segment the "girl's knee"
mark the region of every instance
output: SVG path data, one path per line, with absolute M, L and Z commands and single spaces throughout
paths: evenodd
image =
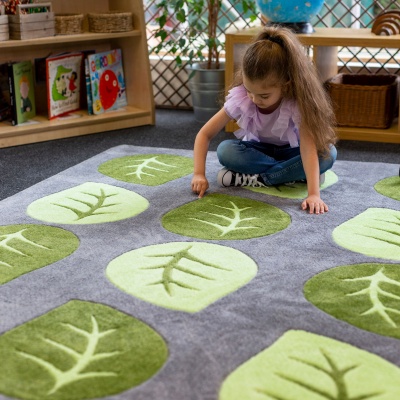
M 217 156 L 220 162 L 224 165 L 223 160 L 231 159 L 232 155 L 236 153 L 237 144 L 238 140 L 225 140 L 218 145 L 217 150 Z
M 337 156 L 337 151 L 336 147 L 332 145 L 330 148 L 329 154 L 326 156 L 321 158 L 320 161 L 320 169 L 321 173 L 323 173 L 328 170 L 332 168 L 333 165 L 336 160 Z

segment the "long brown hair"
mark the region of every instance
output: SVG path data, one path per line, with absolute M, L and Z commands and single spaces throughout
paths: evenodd
M 293 32 L 288 29 L 277 26 L 270 26 L 264 28 L 254 39 L 247 50 L 243 58 L 241 71 L 237 74 L 234 85 L 242 84 L 242 73 L 251 81 L 274 79 L 274 85 L 283 87 L 284 98 L 294 99 L 298 105 L 303 124 L 314 140 L 319 154 L 327 153 L 330 145 L 336 143 L 335 118 L 330 99 L 327 94 L 318 76 L 316 69 L 306 54 L 305 50 Z

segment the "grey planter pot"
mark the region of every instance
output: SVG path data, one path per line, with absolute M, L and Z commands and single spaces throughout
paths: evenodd
M 198 63 L 186 68 L 190 76 L 189 83 L 189 88 L 191 93 L 195 119 L 200 122 L 207 122 L 215 113 L 219 111 L 222 106 L 221 100 L 224 98 L 225 82 L 225 67 L 224 63 L 221 63 L 220 69 L 205 69 L 200 66 L 202 65 Z M 193 71 L 193 77 L 191 75 Z

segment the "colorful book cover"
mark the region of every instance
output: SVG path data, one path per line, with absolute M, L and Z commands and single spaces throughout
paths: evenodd
M 115 49 L 108 51 L 94 54 L 88 56 L 92 92 L 93 110 L 94 114 L 100 114 L 112 110 L 118 109 L 127 105 L 126 91 L 124 73 L 122 59 L 122 53 L 120 49 Z
M 77 53 L 67 53 L 56 56 L 46 58 L 46 74 L 49 120 L 80 109 L 81 105 L 81 80 L 83 72 L 83 54 L 79 52 Z
M 86 90 L 87 106 L 88 114 L 91 115 L 93 114 L 93 105 L 92 96 L 91 85 L 89 67 L 89 63 L 87 58 L 86 57 L 84 61 L 85 69 L 85 76 Z
M 10 94 L 11 116 L 12 125 L 17 125 L 25 122 L 36 116 L 36 109 L 34 88 L 33 69 L 32 61 L 28 60 L 23 62 L 10 63 L 8 69 Z

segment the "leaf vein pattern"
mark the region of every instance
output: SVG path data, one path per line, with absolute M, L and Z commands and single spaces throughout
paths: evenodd
M 92 203 L 81 199 L 69 198 L 71 200 L 75 201 L 88 207 L 88 211 L 83 211 L 77 208 L 70 206 L 54 203 L 52 203 L 53 205 L 67 209 L 73 212 L 77 215 L 77 220 L 81 220 L 87 217 L 95 215 L 108 214 L 113 214 L 112 210 L 108 212 L 100 210 L 117 205 L 117 203 L 105 204 L 106 199 L 117 195 L 115 193 L 107 194 L 105 193 L 104 189 L 100 189 L 100 195 L 94 193 L 82 192 L 82 193 L 95 198 L 95 201 Z
M 224 236 L 228 234 L 233 231 L 255 229 L 260 229 L 256 226 L 237 226 L 243 222 L 258 219 L 260 219 L 256 217 L 252 217 L 242 218 L 241 213 L 247 210 L 252 208 L 250 207 L 245 207 L 240 209 L 234 202 L 230 201 L 232 207 L 225 207 L 214 204 L 212 206 L 226 210 L 227 210 L 233 214 L 232 218 L 222 214 L 216 214 L 204 211 L 199 211 L 205 214 L 215 217 L 220 218 L 228 222 L 228 225 L 222 225 L 218 223 L 198 218 L 191 217 L 189 219 L 197 221 L 214 227 L 220 231 L 220 236 Z
M 160 166 L 173 168 L 177 168 L 177 166 L 171 165 L 157 160 L 157 157 L 153 157 L 146 159 L 142 159 L 136 160 L 142 163 L 125 166 L 125 168 L 136 168 L 136 170 L 132 172 L 126 173 L 126 176 L 134 175 L 141 180 L 143 175 L 154 177 L 155 175 L 144 171 L 147 170 L 152 170 L 166 173 L 170 171 L 167 169 L 163 169 Z M 150 164 L 155 164 L 159 166 L 159 168 L 155 167 Z
M 369 286 L 356 292 L 347 294 L 347 296 L 367 295 L 372 303 L 371 307 L 360 315 L 364 315 L 379 314 L 390 326 L 396 327 L 397 325 L 390 316 L 389 312 L 400 315 L 400 310 L 390 307 L 385 306 L 380 299 L 379 295 L 396 300 L 400 300 L 400 296 L 389 292 L 379 287 L 380 283 L 387 283 L 395 286 L 400 287 L 400 282 L 387 277 L 383 272 L 384 268 L 381 269 L 371 276 L 344 279 L 344 281 L 350 282 L 363 281 L 369 282 Z
M 91 378 L 114 377 L 118 374 L 111 371 L 93 371 L 83 372 L 92 362 L 101 359 L 115 356 L 121 353 L 120 351 L 110 352 L 96 353 L 96 349 L 100 339 L 114 332 L 115 328 L 100 332 L 96 317 L 91 316 L 92 328 L 90 332 L 81 329 L 71 324 L 62 324 L 79 335 L 85 337 L 87 341 L 86 347 L 82 353 L 75 350 L 68 346 L 48 338 L 43 338 L 44 341 L 74 359 L 75 363 L 70 369 L 63 371 L 58 368 L 50 362 L 40 357 L 21 351 L 16 352 L 23 357 L 36 363 L 44 368 L 53 378 L 55 382 L 53 386 L 47 394 L 49 395 L 53 394 L 63 387 L 79 380 Z
M 230 269 L 222 267 L 218 265 L 206 262 L 206 261 L 199 258 L 190 253 L 192 246 L 190 245 L 182 250 L 176 252 L 154 255 L 149 255 L 148 257 L 170 258 L 168 262 L 164 262 L 160 265 L 148 267 L 144 267 L 143 269 L 162 269 L 162 276 L 160 280 L 148 284 L 149 286 L 158 285 L 162 285 L 166 293 L 170 296 L 174 295 L 173 285 L 190 290 L 200 290 L 200 289 L 174 278 L 174 271 L 179 271 L 187 275 L 207 280 L 213 280 L 215 279 L 207 275 L 179 265 L 182 260 L 187 260 L 193 262 L 201 267 L 207 267 L 225 271 L 230 271 Z
M 2 249 L 18 254 L 22 256 L 28 256 L 28 254 L 16 249 L 10 243 L 13 239 L 30 245 L 36 247 L 47 250 L 51 250 L 49 248 L 34 242 L 24 237 L 23 233 L 28 229 L 26 228 L 17 232 L 6 234 L 0 235 L 0 249 Z M 5 264 L 9 266 L 10 265 L 4 262 L 1 262 L 1 264 Z
M 295 377 L 285 373 L 278 372 L 274 373 L 281 378 L 289 382 L 299 386 L 328 400 L 364 400 L 371 399 L 382 394 L 383 393 L 374 393 L 361 395 L 354 397 L 350 397 L 346 382 L 346 375 L 351 371 L 359 367 L 356 365 L 351 365 L 344 368 L 340 368 L 330 355 L 323 349 L 319 349 L 328 366 L 324 366 L 312 361 L 301 359 L 297 357 L 288 357 L 292 360 L 308 366 L 319 372 L 321 372 L 329 377 L 334 384 L 336 389 L 334 394 L 328 392 L 312 384 L 303 381 Z M 271 393 L 267 390 L 258 388 L 257 392 L 277 400 L 287 400 L 284 398 Z

